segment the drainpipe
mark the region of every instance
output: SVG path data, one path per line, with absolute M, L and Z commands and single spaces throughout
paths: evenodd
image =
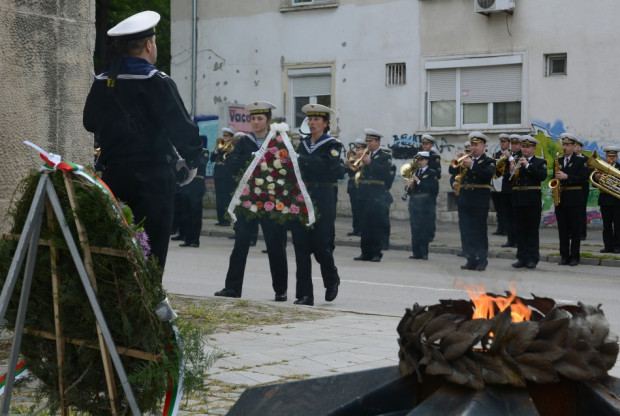
M 197 71 L 197 0 L 192 0 L 192 43 L 191 78 L 191 114 L 193 120 L 196 116 L 196 105 Z

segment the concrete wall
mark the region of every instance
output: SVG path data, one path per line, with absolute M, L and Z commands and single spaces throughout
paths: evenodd
M 92 59 L 95 39 L 95 2 L 78 0 L 34 1 L 0 0 L 0 77 L 2 84 L 0 91 L 0 212 L 4 215 L 15 186 L 28 170 L 39 168 L 43 164 L 37 152 L 21 143 L 25 140 L 31 141 L 48 151 L 62 155 L 64 160 L 86 165 L 92 162 L 92 136 L 82 128 L 82 109 L 91 84 L 93 69 Z M 7 223 L 3 220 L 1 230 L 6 231 Z

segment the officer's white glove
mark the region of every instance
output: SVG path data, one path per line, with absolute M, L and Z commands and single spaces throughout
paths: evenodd
M 186 159 L 179 159 L 176 164 L 175 168 L 176 170 L 176 176 L 177 184 L 181 186 L 185 186 L 193 180 L 197 173 L 197 168 L 189 169 L 185 160 Z

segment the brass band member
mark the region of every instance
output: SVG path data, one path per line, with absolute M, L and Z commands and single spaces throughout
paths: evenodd
M 485 155 L 485 149 L 488 138 L 480 132 L 471 132 L 468 139 L 471 144 L 471 157 L 463 159 L 462 163 L 465 170 L 461 183 L 458 207 L 459 217 L 459 224 L 462 246 L 467 262 L 461 269 L 484 271 L 488 264 L 488 245 L 487 224 L 490 196 L 490 182 L 495 172 L 495 160 Z
M 216 207 L 217 221 L 216 226 L 230 226 L 230 221 L 226 218 L 225 214 L 232 197 L 232 193 L 236 187 L 235 174 L 238 172 L 232 172 L 227 165 L 229 153 L 234 149 L 234 137 L 235 131 L 231 128 L 225 126 L 222 130 L 222 140 L 218 140 L 218 144 L 210 156 L 210 161 L 215 163 L 213 173 L 216 201 Z
M 616 196 L 601 190 L 598 201 L 601 212 L 603 224 L 603 238 L 604 248 L 599 251 L 602 253 L 620 253 L 620 199 Z M 616 169 L 620 169 L 620 163 L 618 163 L 618 153 L 620 150 L 620 146 L 605 146 L 603 149 L 606 155 L 606 162 Z M 596 180 L 600 179 L 601 173 L 597 171 L 594 175 Z
M 388 225 L 387 220 L 389 212 L 386 194 L 387 190 L 386 185 L 391 178 L 390 170 L 392 161 L 390 153 L 380 149 L 380 141 L 383 134 L 375 130 L 369 128 L 365 129 L 367 149 L 359 152 L 358 157 L 361 157 L 362 168 L 358 172 L 359 176 L 358 185 L 358 195 L 360 214 L 361 234 L 361 255 L 354 258 L 354 260 L 380 262 L 382 257 L 382 250 Z
M 575 135 L 564 133 L 559 136 L 562 141 L 563 156 L 558 159 L 560 170 L 555 172 L 555 176 L 561 183 L 561 201 L 555 208 L 555 212 L 558 226 L 560 250 L 560 256 L 559 265 L 566 265 L 575 266 L 579 264 L 580 258 L 581 225 L 580 221 L 584 195 L 582 191 L 584 183 L 587 179 L 587 169 L 583 158 L 577 157 L 574 153 Z
M 586 240 L 587 236 L 587 205 L 590 189 L 590 182 L 586 181 L 582 189 L 583 195 L 581 217 L 581 226 L 580 237 L 582 241 Z M 587 163 L 589 158 L 582 153 L 582 149 L 585 144 L 585 140 L 575 137 L 574 153 L 576 157 L 584 158 L 584 164 L 586 165 L 587 173 L 588 178 L 592 170 L 587 167 Z
M 539 245 L 539 230 L 542 207 L 541 202 L 542 195 L 541 188 L 541 182 L 547 178 L 547 164 L 545 159 L 534 156 L 538 141 L 530 135 L 523 135 L 521 141 L 522 158 L 510 162 L 510 178 L 512 182 L 512 201 L 514 209 L 514 218 L 517 231 L 517 260 L 511 267 L 534 269 L 540 260 Z
M 409 207 L 412 247 L 413 254 L 408 258 L 427 260 L 429 251 L 429 245 L 432 229 L 434 229 L 434 223 L 429 214 L 434 209 L 436 197 L 439 189 L 438 178 L 438 173 L 433 169 L 428 166 L 430 157 L 429 152 L 422 151 L 417 154 L 417 162 L 418 166 L 411 178 L 407 183 L 407 192 L 409 196 Z
M 346 234 L 349 236 L 361 236 L 361 230 L 359 218 L 358 188 L 355 184 L 355 176 L 358 170 L 351 166 L 352 161 L 356 159 L 357 152 L 366 148 L 365 140 L 360 138 L 361 139 L 356 139 L 354 144 L 355 150 L 351 149 L 347 154 L 347 159 L 345 162 L 345 170 L 348 176 L 347 191 L 350 200 L 352 220 L 352 231 Z
M 507 235 L 505 224 L 507 220 L 506 214 L 507 210 L 512 210 L 510 203 L 510 198 L 503 193 L 504 189 L 507 194 L 510 183 L 504 178 L 504 174 L 499 174 L 500 164 L 508 166 L 512 157 L 510 149 L 510 140 L 509 135 L 503 133 L 498 136 L 500 143 L 500 149 L 492 155 L 496 161 L 497 171 L 492 183 L 491 198 L 496 212 L 497 220 L 497 229 L 491 234 L 496 235 Z M 504 173 L 508 172 L 510 170 L 505 168 Z
M 437 178 L 440 179 L 442 171 L 441 168 L 441 157 L 436 146 L 436 140 L 431 134 L 424 134 L 422 137 L 422 151 L 428 152 L 430 157 L 427 166 L 437 172 Z M 430 232 L 430 241 L 434 240 L 436 229 L 435 225 L 436 223 L 436 197 L 433 201 L 434 205 L 429 208 L 428 214 L 429 221 L 432 225 Z

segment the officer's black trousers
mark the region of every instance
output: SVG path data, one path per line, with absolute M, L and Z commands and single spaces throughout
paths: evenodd
M 245 216 L 238 216 L 234 226 L 235 232 L 235 243 L 230 257 L 228 270 L 226 278 L 225 287 L 233 290 L 241 295 L 246 263 L 250 245 L 250 241 L 254 238 L 254 231 L 257 223 L 260 223 L 267 248 L 272 281 L 272 286 L 276 294 L 284 294 L 287 290 L 287 278 L 288 272 L 285 246 L 286 238 L 285 236 L 286 230 L 283 226 L 276 224 L 273 220 L 265 218 L 247 220 Z
M 605 249 L 614 250 L 620 250 L 620 206 L 602 206 L 600 207 L 603 224 L 603 241 Z
M 232 198 L 232 194 L 234 191 L 236 186 L 236 182 L 231 178 L 215 178 L 214 181 L 216 197 L 216 209 L 217 219 L 219 223 L 226 224 L 230 222 L 225 215 L 229 205 Z
M 470 264 L 480 265 L 486 268 L 488 253 L 488 238 L 487 229 L 488 207 L 465 207 L 458 205 L 459 221 L 459 226 L 461 234 L 461 242 L 464 254 Z
M 513 207 L 513 214 L 516 231 L 517 252 L 516 256 L 518 260 L 524 263 L 532 263 L 536 264 L 540 261 L 539 244 L 539 230 L 542 207 L 539 205 L 537 206 L 517 206 Z
M 559 236 L 560 256 L 567 261 L 574 260 L 580 261 L 580 248 L 582 225 L 582 215 L 583 205 L 564 207 L 560 206 L 555 207 L 555 211 L 558 227 Z

